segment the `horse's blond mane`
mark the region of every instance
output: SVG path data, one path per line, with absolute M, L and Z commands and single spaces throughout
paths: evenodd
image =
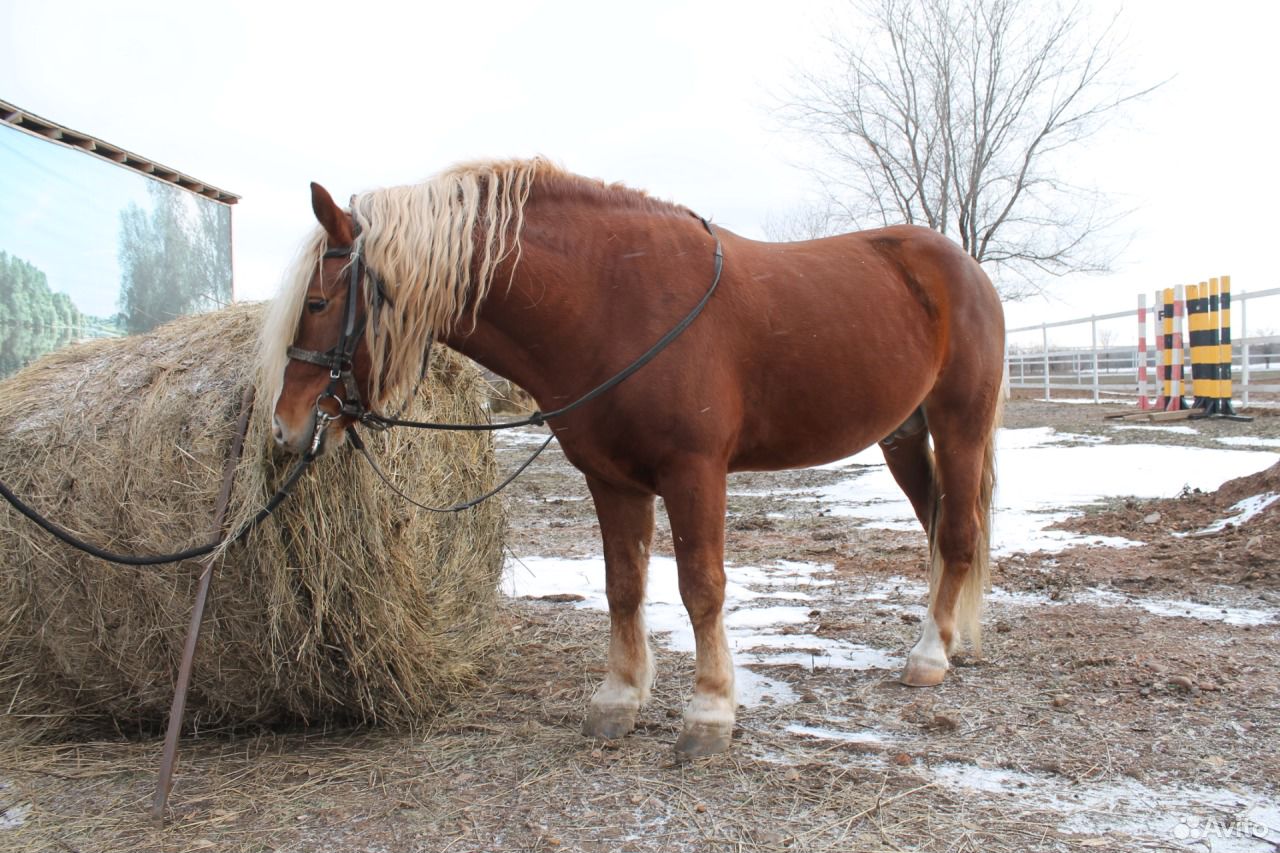
M 368 264 L 383 280 L 389 299 L 367 325 L 366 338 L 372 360 L 372 405 L 379 410 L 408 398 L 419 379 L 425 342 L 447 336 L 470 308 L 473 317 L 489 291 L 496 269 L 509 256 L 518 260 L 525 207 L 536 180 L 540 193 L 586 196 L 614 204 L 684 212 L 683 208 L 653 199 L 642 192 L 581 177 L 565 171 L 542 158 L 523 160 L 490 160 L 457 165 L 420 184 L 372 190 L 354 198 L 351 213 L 357 225 L 362 252 Z M 318 269 L 325 249 L 325 234 L 319 227 L 302 249 L 271 308 L 262 335 L 263 380 L 274 401 L 286 361 L 286 348 L 294 340 L 308 284 Z M 374 311 L 373 294 L 366 287 L 366 311 Z

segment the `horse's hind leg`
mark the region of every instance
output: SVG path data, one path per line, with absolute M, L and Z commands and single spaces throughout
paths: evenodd
M 633 729 L 638 708 L 647 699 L 654 675 L 643 615 L 643 609 L 650 546 L 654 528 L 654 496 L 621 490 L 588 476 L 587 481 L 594 500 L 602 534 L 606 569 L 606 593 L 609 605 L 611 625 L 607 676 L 592 696 L 584 726 L 585 735 L 611 739 L 621 737 Z
M 963 406 L 930 406 L 929 427 L 935 446 L 932 518 L 925 522 L 930 534 L 930 604 L 919 641 L 911 651 L 901 680 L 911 686 L 929 686 L 941 683 L 949 666 L 948 655 L 957 647 L 961 633 L 968 632 L 976 650 L 980 651 L 980 620 L 982 599 L 989 577 L 989 515 L 994 477 L 994 430 L 996 402 L 992 399 L 987 407 L 979 401 L 968 400 Z
M 923 408 L 918 408 L 894 433 L 879 442 L 890 472 L 911 503 L 918 518 L 931 541 L 934 509 L 934 463 Z

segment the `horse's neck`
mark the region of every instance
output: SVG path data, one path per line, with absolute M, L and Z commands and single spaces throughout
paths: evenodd
M 602 373 L 619 369 L 665 331 L 666 318 L 655 316 L 650 303 L 665 289 L 680 289 L 684 264 L 676 263 L 665 269 L 658 266 L 654 255 L 680 256 L 670 245 L 687 243 L 695 254 L 699 235 L 695 220 L 656 218 L 652 223 L 631 215 L 612 220 L 606 214 L 599 217 L 551 220 L 566 223 L 550 227 L 531 215 L 523 235 L 521 255 L 514 268 L 501 267 L 473 325 L 466 317 L 444 343 L 529 391 L 544 410 L 564 404 L 602 381 Z
M 579 374 L 588 366 L 581 363 L 591 345 L 590 320 L 606 314 L 599 285 L 581 272 L 592 267 L 586 246 L 575 247 L 580 254 L 570 263 L 559 250 L 540 244 L 531 228 L 524 239 L 521 255 L 513 271 L 505 263 L 496 273 L 490 292 L 476 313 L 474 325 L 469 315 L 463 318 L 444 343 L 530 392 L 544 408 L 556 406 L 562 389 L 576 389 Z

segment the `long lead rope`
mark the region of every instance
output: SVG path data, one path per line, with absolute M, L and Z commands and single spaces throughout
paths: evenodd
M 378 465 L 367 447 L 354 429 L 350 428 L 347 432 L 348 440 L 357 451 L 361 453 L 378 478 L 395 494 L 407 502 L 425 511 L 441 514 L 457 513 L 472 508 L 500 492 L 521 475 L 545 449 L 556 436 L 550 435 L 529 457 L 495 488 L 477 497 L 449 507 L 435 507 L 424 504 L 411 497 L 394 484 L 390 478 Z
M 47 519 L 12 492 L 6 484 L 0 481 L 0 495 L 19 512 L 48 533 L 71 547 L 106 561 L 129 566 L 149 566 L 182 561 L 208 555 L 223 545 L 227 539 L 219 538 L 207 544 L 167 554 L 143 556 L 120 554 L 98 547 L 79 538 L 62 527 Z M 308 453 L 294 467 L 284 482 L 261 510 L 242 526 L 229 540 L 237 541 L 245 536 L 285 502 L 301 477 L 315 459 Z
M 697 304 L 682 320 L 626 368 L 571 403 L 546 413 L 536 411 L 522 420 L 485 424 L 451 424 L 388 418 L 366 411 L 360 415 L 360 421 L 376 430 L 393 426 L 438 430 L 492 431 L 533 425 L 544 426 L 546 419 L 563 415 L 593 400 L 619 384 L 647 364 L 681 334 L 700 314 L 718 287 L 723 269 L 723 251 L 721 242 L 709 220 L 699 217 L 704 227 L 715 241 L 714 272 L 711 285 Z M 123 565 L 149 566 L 188 560 L 208 555 L 223 545 L 227 539 L 218 539 L 206 544 L 166 554 L 140 556 L 117 553 L 86 542 L 42 515 L 16 495 L 4 482 L 0 480 L 0 495 L 21 514 L 66 545 L 103 560 Z M 376 464 L 368 450 L 353 430 L 348 430 L 352 443 L 362 454 L 382 481 L 403 499 L 427 511 L 452 513 L 470 508 L 498 493 L 518 477 L 541 453 L 555 436 L 550 437 L 500 485 L 481 496 L 451 507 L 437 508 L 424 505 L 404 494 Z M 276 492 L 259 512 L 228 539 L 238 541 L 269 517 L 289 496 L 299 480 L 315 459 L 314 448 L 299 460 Z

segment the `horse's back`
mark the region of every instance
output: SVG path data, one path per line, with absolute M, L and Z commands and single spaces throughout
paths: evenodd
M 821 463 L 856 452 L 892 432 L 933 392 L 942 376 L 994 372 L 997 383 L 1003 348 L 1003 319 L 999 300 L 980 266 L 951 241 L 931 230 L 913 226 L 898 226 L 796 243 L 761 243 L 731 236 L 726 242 L 726 274 L 739 311 L 743 311 L 736 348 L 741 362 L 744 419 L 731 465 L 735 470 L 791 467 Z

